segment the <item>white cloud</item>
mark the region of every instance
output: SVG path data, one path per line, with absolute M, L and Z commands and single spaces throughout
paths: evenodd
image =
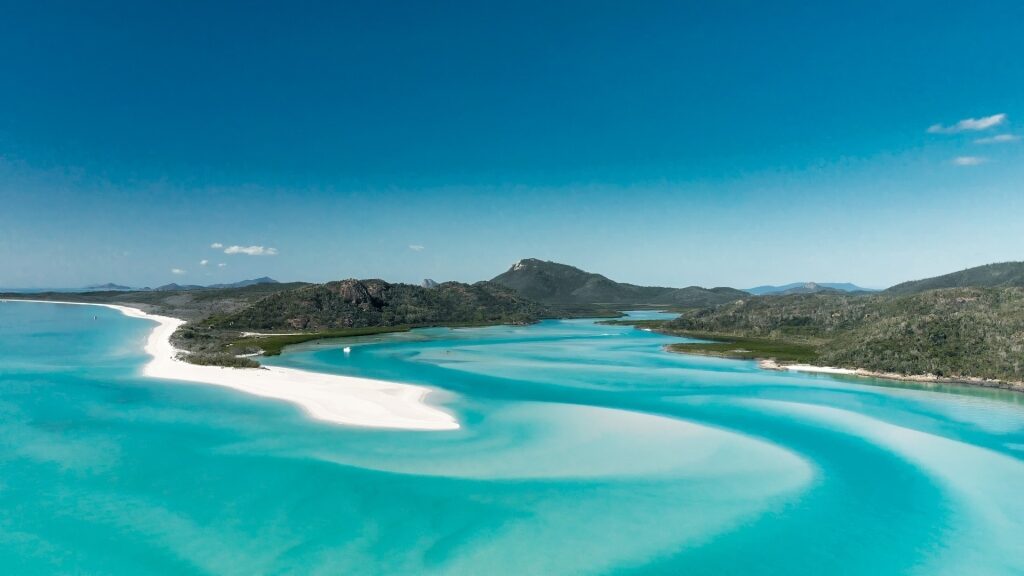
M 929 127 L 927 133 L 947 134 L 958 133 L 968 131 L 979 131 L 988 129 L 1002 124 L 1006 121 L 1007 117 L 1006 113 L 1002 113 L 980 118 L 970 118 L 961 120 L 955 124 L 950 126 L 945 126 L 941 124 L 936 124 Z
M 1014 142 L 1021 140 L 1021 136 L 1010 134 L 999 134 L 991 137 L 981 138 L 974 140 L 974 143 L 979 144 L 993 144 Z
M 952 162 L 954 165 L 961 166 L 975 166 L 983 164 L 989 161 L 987 158 L 974 156 L 960 156 L 953 159 Z
M 205 259 L 204 259 L 199 262 L 199 264 L 202 266 L 206 266 L 209 264 L 209 260 Z
M 216 265 L 220 268 L 223 268 L 227 266 L 227 264 L 222 262 L 223 263 L 219 263 Z
M 408 246 L 409 249 L 417 252 L 425 250 L 425 246 L 421 245 L 412 244 Z
M 224 254 L 243 254 L 253 256 L 271 256 L 278 254 L 277 248 L 267 247 L 255 245 L 251 246 L 243 246 L 233 245 L 224 249 Z
M 215 243 L 210 244 L 210 248 L 215 249 L 220 249 L 224 247 L 222 243 L 218 242 L 213 242 Z
M 183 275 L 187 272 L 185 270 L 178 268 L 171 268 L 171 273 L 175 275 Z

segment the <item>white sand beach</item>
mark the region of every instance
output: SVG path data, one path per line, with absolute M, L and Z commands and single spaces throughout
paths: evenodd
M 851 375 L 859 375 L 857 370 L 833 367 L 828 367 L 805 364 L 786 364 L 780 363 L 772 359 L 762 359 L 758 361 L 758 366 L 762 369 L 769 370 L 832 374 Z
M 1024 391 L 1024 382 L 1012 381 L 1005 381 L 972 377 L 945 377 L 932 374 L 915 374 L 911 375 L 888 372 L 874 371 L 861 368 L 856 369 L 820 366 L 804 364 L 783 364 L 771 359 L 763 359 L 758 361 L 758 366 L 763 369 L 769 370 L 856 376 L 860 377 L 931 384 L 951 384 L 968 385 Z
M 806 372 L 832 374 L 854 375 L 857 374 L 857 370 L 834 367 L 818 366 L 806 364 L 792 364 L 784 366 L 787 371 L 801 372 Z
M 170 343 L 170 337 L 185 320 L 150 314 L 136 308 L 117 305 L 36 300 L 16 300 L 22 302 L 103 306 L 118 310 L 127 316 L 155 321 L 157 325 L 146 340 L 145 351 L 153 357 L 144 367 L 143 374 L 147 377 L 217 385 L 260 396 L 288 401 L 300 406 L 313 418 L 334 423 L 354 426 L 414 430 L 454 430 L 460 427 L 453 415 L 424 402 L 430 390 L 424 387 L 356 377 L 318 373 L 273 366 L 249 369 L 194 365 L 177 359 L 179 351 Z

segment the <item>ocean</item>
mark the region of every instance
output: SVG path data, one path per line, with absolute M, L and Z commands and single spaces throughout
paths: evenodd
M 207 385 L 142 378 L 142 345 L 153 323 L 99 307 L 0 302 L 0 570 L 5 574 L 869 574 L 1024 574 L 1024 503 L 1024 395 L 1006 391 L 764 371 L 751 362 L 667 353 L 662 346 L 680 339 L 590 320 L 545 321 L 537 325 L 425 330 L 295 346 L 266 364 L 420 384 L 436 390 L 427 399 L 458 416 L 460 430 L 423 432 L 344 427 L 311 420 L 296 406 Z

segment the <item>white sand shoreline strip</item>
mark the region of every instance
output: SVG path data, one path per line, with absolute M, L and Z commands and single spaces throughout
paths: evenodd
M 150 314 L 133 307 L 110 304 L 19 299 L 7 299 L 8 302 L 32 302 L 53 304 L 101 306 L 117 310 L 126 316 L 155 321 L 157 325 L 146 340 L 145 351 L 153 357 L 143 368 L 143 375 L 152 378 L 185 381 L 221 386 L 264 397 L 288 401 L 300 406 L 313 418 L 338 424 L 365 427 L 413 430 L 454 430 L 460 427 L 453 415 L 424 402 L 430 390 L 426 387 L 348 376 L 325 374 L 273 366 L 257 369 L 245 369 L 195 365 L 177 359 L 178 350 L 170 343 L 170 337 L 185 320 Z
M 852 375 L 856 375 L 858 370 L 834 367 L 818 366 L 806 364 L 792 364 L 785 366 L 785 369 L 789 371 L 833 374 Z
M 860 368 L 854 369 L 811 365 L 807 364 L 783 364 L 770 359 L 763 359 L 758 361 L 758 366 L 762 369 L 780 371 L 785 371 L 839 375 L 848 375 L 861 377 L 932 384 L 944 384 L 967 385 L 1020 391 L 1024 392 L 1024 382 L 1004 381 L 972 377 L 963 377 L 957 378 L 943 377 L 932 374 L 922 374 L 908 375 L 896 373 L 874 371 Z

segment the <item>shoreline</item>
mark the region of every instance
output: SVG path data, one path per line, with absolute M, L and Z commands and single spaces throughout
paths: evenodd
M 907 375 L 898 373 L 875 371 L 862 368 L 845 368 L 815 365 L 797 362 L 779 362 L 772 358 L 756 357 L 736 357 L 725 353 L 705 352 L 698 350 L 689 350 L 685 351 L 673 349 L 669 343 L 661 348 L 668 353 L 721 358 L 732 360 L 755 361 L 760 369 L 772 371 L 814 373 L 831 375 L 848 376 L 927 384 L 944 384 L 1005 390 L 1024 393 L 1024 381 L 1008 381 L 975 377 L 947 377 L 930 374 L 919 374 Z
M 854 369 L 812 365 L 808 364 L 781 364 L 772 359 L 757 359 L 758 367 L 764 370 L 827 374 L 832 375 L 843 375 L 890 380 L 923 383 L 971 386 L 1024 392 L 1024 382 L 1009 382 L 991 379 L 965 377 L 961 378 L 942 377 L 930 374 L 916 375 L 906 375 L 897 373 L 873 371 L 861 368 Z
M 135 307 L 111 304 L 22 299 L 6 299 L 6 301 L 107 307 L 116 310 L 129 317 L 153 321 L 157 323 L 148 336 L 144 350 L 151 358 L 141 370 L 144 377 L 222 386 L 257 396 L 286 401 L 298 405 L 312 418 L 337 424 L 362 427 L 431 431 L 460 429 L 460 425 L 452 415 L 424 401 L 431 391 L 427 387 L 357 377 L 311 372 L 290 368 L 267 366 L 259 368 L 232 368 L 191 364 L 177 358 L 180 351 L 171 344 L 170 337 L 185 321 L 181 319 L 147 313 Z

